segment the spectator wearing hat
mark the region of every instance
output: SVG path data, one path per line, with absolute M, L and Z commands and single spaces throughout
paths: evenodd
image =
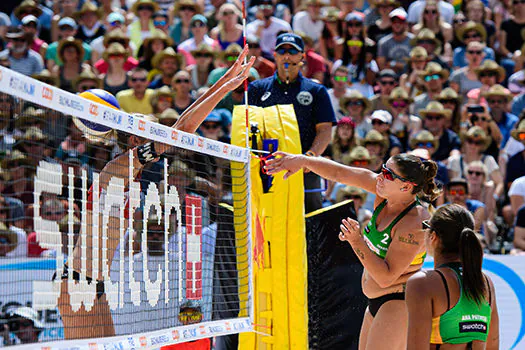
M 26 15 L 22 20 L 22 28 L 26 35 L 30 49 L 40 54 L 44 59 L 48 44 L 38 37 L 38 27 L 39 25 L 37 17 L 30 15 Z
M 355 134 L 355 123 L 351 117 L 342 117 L 337 123 L 331 143 L 327 147 L 323 155 L 337 162 L 342 163 L 345 156 L 349 154 L 351 150 L 357 146 L 357 142 Z
M 381 133 L 384 137 L 388 139 L 388 148 L 386 153 L 384 156 L 384 160 L 385 162 L 391 157 L 404 151 L 403 146 L 397 137 L 393 135 L 390 131 L 392 124 L 392 115 L 388 111 L 384 110 L 375 110 L 370 117 L 373 129 Z
M 366 15 L 367 11 L 365 11 L 365 23 L 368 27 L 367 33 L 369 38 L 376 42 L 377 42 L 384 37 L 392 33 L 392 23 L 389 15 L 394 9 L 399 7 L 400 3 L 396 0 L 378 0 L 372 2 L 373 7 L 375 8 L 375 12 L 377 12 L 376 18 L 372 21 L 370 16 Z
M 11 27 L 6 34 L 10 47 L 1 52 L 0 51 L 0 56 L 4 56 L 7 57 L 10 63 L 10 68 L 19 73 L 30 76 L 41 72 L 44 68 L 42 57 L 36 52 L 30 49 L 28 43 L 25 33 L 21 28 Z
M 352 200 L 354 205 L 355 210 L 357 215 L 357 220 L 362 227 L 364 227 L 367 225 L 373 214 L 370 210 L 363 208 L 363 204 L 366 202 L 367 196 L 367 192 L 360 188 L 352 186 L 345 186 L 337 190 L 335 203 L 339 203 L 348 200 Z
M 391 126 L 390 131 L 401 143 L 403 150 L 408 149 L 408 141 L 410 136 L 418 132 L 422 127 L 422 123 L 421 119 L 409 113 L 409 108 L 413 100 L 402 87 L 396 87 L 391 93 L 387 102 L 389 110 L 392 114 L 393 120 Z
M 504 148 L 508 140 L 509 140 L 511 131 L 517 123 L 519 118 L 513 114 L 509 113 L 508 110 L 509 103 L 512 99 L 512 96 L 509 90 L 498 84 L 497 84 L 490 87 L 487 92 L 483 95 L 487 101 L 490 109 L 490 115 L 492 119 L 497 125 L 502 135 L 502 139 L 499 147 L 500 149 Z
M 56 222 L 59 226 L 59 231 L 64 232 L 60 228 L 62 222 L 65 221 L 66 225 L 66 228 L 65 232 L 67 232 L 67 225 L 69 217 L 68 217 L 66 208 L 63 202 L 55 198 L 51 199 L 46 199 L 42 201 L 41 210 L 40 215 L 42 219 Z M 46 249 L 41 247 L 37 239 L 36 232 L 32 232 L 27 236 L 28 246 L 27 257 L 40 257 Z M 68 245 L 67 236 L 62 233 L 62 250 L 66 257 L 68 252 L 67 249 Z M 80 222 L 74 215 L 72 220 Z
M 179 0 L 175 5 L 173 12 L 174 22 L 171 30 L 169 35 L 173 40 L 176 45 L 177 45 L 192 37 L 193 35 L 191 31 L 191 21 L 193 17 L 197 14 L 202 14 L 202 9 L 198 3 L 194 1 L 190 0 Z
M 479 80 L 483 86 L 481 88 L 473 89 L 467 93 L 468 102 L 474 104 L 486 104 L 487 102 L 482 95 L 486 93 L 488 89 L 497 84 L 502 83 L 505 79 L 505 70 L 501 67 L 495 62 L 491 60 L 484 60 L 480 66 L 475 71 Z
M 448 203 L 456 204 L 465 207 L 471 212 L 474 217 L 474 230 L 484 236 L 484 224 L 486 216 L 485 204 L 476 200 L 469 199 L 469 193 L 468 182 L 462 178 L 452 179 L 447 186 L 446 195 Z
M 469 60 L 467 47 L 472 42 L 486 43 L 487 34 L 483 24 L 470 21 L 457 30 L 456 36 L 462 40 L 464 46 L 460 46 L 454 50 L 453 63 L 454 68 L 462 68 L 469 65 Z M 495 54 L 493 49 L 482 44 L 483 55 L 482 60 L 486 59 L 495 60 Z
M 199 14 L 194 16 L 191 20 L 190 26 L 192 34 L 192 37 L 178 45 L 178 51 L 184 51 L 189 53 L 193 51 L 198 49 L 202 44 L 206 45 L 210 47 L 214 50 L 219 50 L 219 45 L 217 41 L 208 36 L 207 18 Z M 192 64 L 194 62 L 188 62 L 188 64 Z
M 261 0 L 257 10 L 257 19 L 247 25 L 247 35 L 260 38 L 260 45 L 262 52 L 270 56 L 271 56 L 276 46 L 276 39 L 279 32 L 284 31 L 289 33 L 292 29 L 289 23 L 274 16 L 274 6 L 272 0 Z
M 461 99 L 455 90 L 449 87 L 442 90 L 440 94 L 438 95 L 436 100 L 442 104 L 444 108 L 451 111 L 452 115 L 451 119 L 446 119 L 446 128 L 451 130 L 458 134 L 459 134 L 460 130 L 461 114 L 460 110 L 461 106 Z
M 119 91 L 116 96 L 118 102 L 122 110 L 129 113 L 153 114 L 154 112 L 150 102 L 155 93 L 153 89 L 148 88 L 148 82 L 147 78 L 148 72 L 142 68 L 135 68 L 128 72 L 128 84 L 130 89 Z
M 186 71 L 190 73 L 191 77 L 192 89 L 197 90 L 202 87 L 207 87 L 210 73 L 215 69 L 214 58 L 216 57 L 217 53 L 212 47 L 203 43 L 196 49 L 191 52 L 192 57 L 196 62 L 186 67 Z
M 399 85 L 406 90 L 411 97 L 417 96 L 421 94 L 425 91 L 424 83 L 422 79 L 420 78 L 420 74 L 424 71 L 429 60 L 427 51 L 421 46 L 415 46 L 410 52 L 410 56 L 407 61 L 407 65 L 406 72 L 401 75 Z
M 487 168 L 488 178 L 494 182 L 495 190 L 495 194 L 499 196 L 503 193 L 503 178 L 501 174 L 500 169 L 496 161 L 492 156 L 484 154 L 484 153 L 490 145 L 492 141 L 491 137 L 479 126 L 472 126 L 466 133 L 463 138 L 462 147 L 463 151 L 461 155 L 456 155 L 449 157 L 447 164 L 450 178 L 466 178 L 468 165 L 475 161 L 481 161 Z
M 158 71 L 153 67 L 152 60 L 155 55 L 168 47 L 173 47 L 173 41 L 167 34 L 162 31 L 157 29 L 149 38 L 145 39 L 142 46 L 139 50 L 139 55 L 140 59 L 139 63 L 139 67 L 146 69 L 149 72 L 148 77 L 150 78 L 159 73 L 161 71 Z
M 332 70 L 331 78 L 332 88 L 328 89 L 328 94 L 330 98 L 336 119 L 340 120 L 344 115 L 340 108 L 340 99 L 351 92 L 348 81 L 349 72 L 348 68 L 344 66 L 340 66 Z
M 84 138 L 83 132 L 77 128 L 74 122 L 69 118 L 67 127 L 68 133 L 66 137 L 60 144 L 55 154 L 55 158 L 60 161 L 65 161 L 74 158 L 78 159 L 81 164 L 88 164 L 88 150 L 87 145 Z
M 210 37 L 218 41 L 221 49 L 224 50 L 228 48 L 231 44 L 236 44 L 242 47 L 244 42 L 242 25 L 239 24 L 239 18 L 243 16 L 239 9 L 233 3 L 223 3 L 218 10 L 218 19 L 219 21 L 218 25 L 211 30 Z
M 389 139 L 376 130 L 374 129 L 369 131 L 366 135 L 364 139 L 359 140 L 360 145 L 366 148 L 371 157 L 369 167 L 369 169 L 379 174 L 385 156 L 388 152 L 389 146 Z
M 95 89 L 100 89 L 102 85 L 102 80 L 90 69 L 84 69 L 77 78 L 73 81 L 74 91 L 78 93 L 81 93 L 88 90 Z
M 439 142 L 439 146 L 435 153 L 433 154 L 432 159 L 438 161 L 444 161 L 449 157 L 455 155 L 459 155 L 460 153 L 461 142 L 457 134 L 444 126 L 447 124 L 447 119 L 451 118 L 452 112 L 449 110 L 444 108 L 442 104 L 432 100 L 425 108 L 419 111 L 419 115 L 423 120 L 424 128 L 431 132 Z
M 89 0 L 86 0 L 79 11 L 75 12 L 74 17 L 76 21 L 80 24 L 80 26 L 75 37 L 85 43 L 90 44 L 93 40 L 97 38 L 105 35 L 106 30 L 100 20 L 102 15 L 98 8 L 94 3 Z
M 153 14 L 152 18 L 154 26 L 157 31 L 161 30 L 160 31 L 169 36 L 170 18 L 166 10 L 161 9 Z M 139 51 L 138 56 L 141 57 L 141 52 L 139 48 Z
M 33 192 L 33 176 L 36 169 L 29 166 L 30 164 L 29 159 L 20 151 L 15 149 L 11 152 L 2 160 L 1 167 L 9 172 L 9 181 L 5 182 L 2 195 L 18 199 L 23 203 L 25 208 L 34 203 Z
M 393 89 L 397 86 L 399 81 L 399 77 L 395 71 L 391 69 L 387 68 L 382 70 L 378 75 L 378 79 L 377 80 L 379 84 L 379 93 L 370 98 L 370 110 L 377 110 L 382 109 L 384 110 L 388 109 L 388 104 L 387 102 Z
M 103 59 L 108 65 L 108 69 L 106 73 L 101 75 L 103 82 L 103 89 L 115 95 L 120 91 L 128 89 L 129 87 L 128 75 L 124 66 L 129 55 L 129 52 L 120 43 L 114 42 L 109 45 L 103 54 Z
M 420 20 L 421 16 L 424 11 L 426 0 L 418 0 L 411 3 L 408 9 L 408 22 L 411 24 L 415 24 Z M 455 11 L 454 6 L 447 1 L 439 0 L 437 3 L 440 14 L 444 21 L 452 25 L 453 18 Z
M 414 35 L 408 31 L 407 18 L 407 14 L 403 8 L 397 8 L 390 13 L 389 16 L 392 22 L 392 33 L 382 38 L 378 43 L 377 62 L 380 69 L 383 69 L 389 67 L 399 73 L 404 69 L 405 63 L 405 59 L 408 58 L 411 49 L 410 40 L 413 39 Z
M 484 26 L 487 34 L 487 39 L 486 41 L 488 46 L 493 47 L 496 41 L 496 26 L 492 20 L 490 20 L 491 14 L 491 10 L 495 18 L 495 12 L 493 9 L 497 8 L 496 4 L 491 4 L 490 3 L 488 7 L 483 1 L 477 0 L 473 0 L 466 3 L 462 3 L 462 7 L 465 7 L 462 10 L 465 14 L 468 20 L 473 22 L 480 23 Z M 499 30 L 500 25 L 497 27 Z
M 272 106 L 280 104 L 293 104 L 298 123 L 302 152 L 310 156 L 317 156 L 323 153 L 330 142 L 332 125 L 336 122 L 329 96 L 325 87 L 304 77 L 300 71 L 304 58 L 304 43 L 301 37 L 292 33 L 284 33 L 277 38 L 274 56 L 277 68 L 276 74 L 269 78 L 257 80 L 249 84 L 248 99 L 249 104 L 264 107 Z M 310 192 L 305 194 L 305 204 L 306 212 L 318 209 L 322 206 L 321 192 Z M 318 176 L 308 172 L 305 176 L 305 189 L 320 189 L 320 180 Z
M 171 84 L 171 86 L 175 94 L 174 103 L 174 109 L 181 115 L 188 107 L 192 105 L 195 100 L 192 96 L 192 86 L 190 73 L 186 71 L 178 71 L 173 77 Z
M 467 106 L 466 115 L 466 122 L 461 126 L 464 128 L 472 126 L 478 126 L 482 128 L 491 141 L 488 147 L 484 152 L 485 154 L 490 155 L 495 159 L 498 159 L 499 155 L 500 145 L 503 139 L 501 132 L 498 126 L 493 119 L 492 119 L 487 107 L 485 105 L 481 105 L 482 110 L 478 111 L 470 111 Z
M 235 43 L 229 45 L 224 51 L 220 52 L 219 56 L 221 60 L 225 66 L 216 68 L 209 73 L 207 84 L 209 87 L 216 83 L 222 75 L 223 76 L 226 72 L 234 63 L 237 59 L 239 55 L 242 51 L 242 47 Z M 255 79 L 259 79 L 260 77 L 256 69 L 252 67 L 250 70 L 250 75 L 254 75 Z
M 411 41 L 412 46 L 419 46 L 424 48 L 427 53 L 428 60 L 439 64 L 442 68 L 448 71 L 450 67 L 448 63 L 452 60 L 452 49 L 449 43 L 442 43 L 436 36 L 434 32 L 430 29 L 426 28 L 422 28 L 415 36 Z M 441 58 L 440 54 L 443 54 L 443 59 Z
M 419 74 L 419 77 L 423 80 L 426 92 L 416 97 L 413 105 L 412 106 L 412 113 L 418 115 L 420 110 L 424 109 L 429 103 L 437 98 L 441 92 L 445 83 L 448 79 L 449 75 L 448 71 L 443 69 L 440 65 L 434 62 L 429 62 L 426 66 L 424 71 Z
M 302 11 L 297 12 L 293 17 L 292 28 L 293 26 L 294 31 L 303 33 L 312 39 L 314 43 L 317 43 L 320 39 L 324 24 L 321 18 L 321 9 L 323 6 L 323 2 L 320 0 L 307 0 L 303 3 L 305 7 Z
M 44 328 L 44 327 L 36 310 L 26 306 L 20 306 L 7 310 L 8 327 L 10 332 L 15 336 L 16 340 L 13 340 L 13 344 L 17 344 L 18 340 L 22 344 L 39 343 L 39 337 Z
M 17 140 L 16 149 L 17 149 L 27 155 L 28 159 L 29 166 L 36 168 L 39 164 L 39 162 L 45 158 L 45 149 L 48 139 L 48 137 L 43 133 L 41 129 L 33 126 L 27 129 L 24 134 L 15 138 Z M 56 162 L 51 159 L 45 159 L 47 161 L 52 163 Z
M 154 93 L 150 100 L 150 104 L 153 110 L 153 114 L 159 118 L 158 116 L 166 110 L 168 109 L 172 109 L 174 105 L 174 93 L 172 89 L 168 86 L 164 86 L 154 91 Z M 170 126 L 175 124 L 173 122 Z M 178 115 L 176 111 L 174 112 Z
M 120 36 L 116 37 L 111 37 L 117 40 L 125 40 L 121 37 L 125 37 L 128 43 L 128 45 L 122 45 L 126 47 L 129 46 L 129 38 L 125 33 L 125 18 L 121 13 L 117 12 L 111 12 L 106 18 L 106 23 L 105 27 L 107 30 L 105 34 L 95 39 L 90 43 L 90 47 L 93 52 L 92 56 L 93 62 L 97 62 L 101 58 L 105 48 L 109 45 L 108 40 L 108 35 L 114 31 L 119 30 Z
M 159 120 L 159 123 L 163 125 L 170 126 L 170 127 L 175 124 L 175 123 L 180 117 L 179 113 L 177 113 L 174 109 L 170 108 L 166 108 L 163 112 L 156 115 Z
M 155 30 L 152 18 L 154 13 L 158 11 L 159 7 L 157 3 L 151 0 L 137 0 L 132 6 L 131 10 L 135 15 L 137 19 L 131 23 L 128 27 L 128 33 L 130 40 L 134 45 L 137 51 L 140 46 L 141 46 L 144 39 L 152 35 Z M 134 54 L 138 53 L 135 50 Z
M 64 18 L 73 18 L 75 13 L 78 9 L 79 5 L 78 1 L 72 0 L 63 0 L 58 3 L 53 4 L 58 6 L 54 6 L 54 11 L 55 13 L 52 18 L 51 29 L 51 41 L 53 42 L 57 41 L 61 39 L 59 32 L 59 21 Z M 69 34 L 64 37 L 70 36 L 74 35 Z
M 366 114 L 369 109 L 370 105 L 369 100 L 362 95 L 359 91 L 351 89 L 347 94 L 340 98 L 339 105 L 341 109 L 342 114 L 351 117 L 356 124 L 355 129 L 356 138 L 360 139 L 364 138 L 368 132 L 372 129 L 372 126 L 369 118 L 366 118 Z
M 126 51 L 124 65 L 123 67 L 126 72 L 138 66 L 138 60 L 131 56 L 131 52 L 133 52 L 134 48 L 133 43 L 130 42 L 129 38 L 123 29 L 118 28 L 107 33 L 103 38 L 104 51 L 101 58 L 97 61 L 93 65 L 96 70 L 101 74 L 106 74 L 108 70 L 109 66 L 109 61 L 104 58 L 104 52 L 107 51 L 110 45 L 114 43 L 117 43 L 123 46 Z
M 61 66 L 57 65 L 54 66 L 52 72 L 53 76 L 59 81 L 59 87 L 64 90 L 70 92 L 74 92 L 73 81 L 79 76 L 83 69 L 89 69 L 89 65 L 83 63 L 84 53 L 82 43 L 81 41 L 71 36 L 60 41 L 57 50 L 57 54 L 62 64 Z
M 60 41 L 69 37 L 75 37 L 77 33 L 78 26 L 74 19 L 69 17 L 64 17 L 58 21 L 58 32 L 57 34 L 58 40 L 50 44 L 47 49 L 45 54 L 45 58 L 46 66 L 49 71 L 52 71 L 55 65 L 61 66 L 63 63 L 60 59 L 58 53 L 58 48 Z M 82 42 L 82 47 L 84 51 L 84 56 L 82 60 L 90 62 L 92 55 L 92 50 L 89 44 Z
M 413 26 L 411 31 L 416 35 L 416 39 L 421 32 L 426 29 L 431 32 L 424 35 L 420 36 L 420 40 L 426 40 L 422 38 L 428 38 L 427 40 L 434 42 L 435 48 L 429 51 L 429 54 L 434 52 L 436 49 L 436 56 L 442 53 L 449 62 L 452 57 L 452 49 L 450 43 L 452 40 L 454 35 L 451 24 L 447 22 L 443 19 L 438 5 L 438 1 L 432 0 L 427 0 L 425 3 L 424 8 L 418 23 Z M 433 34 L 433 39 L 431 34 Z
M 319 41 L 319 53 L 328 60 L 329 68 L 332 70 L 331 63 L 341 57 L 341 50 L 343 41 L 341 37 L 341 29 L 339 26 L 339 22 L 341 15 L 341 11 L 339 8 L 332 6 L 321 8 L 321 17 L 320 17 L 324 24 Z
M 255 37 L 247 37 L 247 43 L 249 47 L 249 56 L 251 57 L 255 56 L 256 60 L 252 67 L 256 69 L 258 73 L 261 78 L 266 78 L 272 76 L 274 73 L 276 68 L 274 63 L 267 58 L 263 57 L 262 51 L 260 47 L 259 39 Z
M 409 141 L 409 145 L 411 150 L 413 154 L 419 157 L 427 160 L 431 159 L 439 147 L 439 140 L 431 133 L 427 130 L 423 129 L 411 137 Z M 438 167 L 436 179 L 441 185 L 445 185 L 448 183 L 449 179 L 447 166 L 441 161 L 435 161 Z M 426 155 L 424 157 L 420 157 L 425 153 L 421 150 L 426 151 Z
M 51 23 L 53 15 L 53 11 L 46 7 L 33 0 L 25 0 L 20 3 L 20 5 L 14 9 L 10 16 L 11 25 L 16 27 L 20 26 L 23 18 L 27 15 L 32 15 L 38 18 L 39 23 L 41 27 L 41 36 L 44 41 L 48 41 L 50 36 L 51 27 Z

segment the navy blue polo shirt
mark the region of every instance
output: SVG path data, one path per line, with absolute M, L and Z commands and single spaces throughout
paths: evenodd
M 254 106 L 265 107 L 279 105 L 293 104 L 298 124 L 303 154 L 311 148 L 316 135 L 316 124 L 328 122 L 336 125 L 336 119 L 328 93 L 325 87 L 305 77 L 299 72 L 298 78 L 294 82 L 287 84 L 278 80 L 276 72 L 273 76 L 267 78 L 254 81 L 248 85 L 248 96 L 249 104 Z
M 442 135 L 439 140 L 439 146 L 435 153 L 432 155 L 432 159 L 438 161 L 443 161 L 447 159 L 449 155 L 452 150 L 459 150 L 461 147 L 461 143 L 460 139 L 457 134 L 452 131 L 448 129 L 445 129 Z

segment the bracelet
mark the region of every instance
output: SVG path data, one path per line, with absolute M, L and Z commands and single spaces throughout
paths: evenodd
M 317 157 L 317 155 L 311 150 L 307 150 L 309 151 L 305 152 L 305 155 L 311 157 Z
M 137 149 L 138 159 L 141 164 L 144 165 L 150 162 L 151 162 L 159 156 L 155 150 L 153 142 L 148 142 L 148 143 L 138 146 Z

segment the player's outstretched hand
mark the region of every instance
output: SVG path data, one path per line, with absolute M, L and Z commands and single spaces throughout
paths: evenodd
M 304 167 L 305 163 L 306 156 L 302 155 L 290 154 L 283 152 L 276 152 L 273 154 L 276 158 L 266 161 L 265 169 L 268 174 L 272 175 L 282 171 L 286 171 L 286 173 L 283 178 L 286 179 L 300 170 Z
M 342 224 L 340 226 L 341 231 L 339 235 L 339 239 L 342 241 L 347 241 L 351 243 L 360 237 L 361 237 L 361 232 L 359 223 L 357 221 L 350 218 L 347 218 L 342 220 Z
M 221 85 L 226 85 L 229 91 L 235 90 L 244 80 L 248 78 L 250 70 L 253 65 L 255 61 L 256 57 L 251 57 L 246 64 L 243 63 L 245 58 L 248 53 L 248 46 L 246 45 L 234 64 L 228 70 L 219 80 L 218 83 Z

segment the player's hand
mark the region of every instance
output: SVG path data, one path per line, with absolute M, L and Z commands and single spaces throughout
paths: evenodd
M 278 173 L 282 171 L 286 171 L 286 173 L 283 178 L 286 179 L 300 170 L 304 167 L 305 163 L 306 156 L 302 155 L 298 155 L 281 152 L 275 152 L 274 155 L 276 158 L 266 161 L 265 169 L 268 174 L 272 175 Z
M 235 62 L 219 80 L 219 81 L 223 84 L 235 78 L 240 74 L 243 72 L 245 65 L 243 64 L 244 60 L 247 55 L 249 51 L 249 48 L 247 44 L 243 49 L 242 51 Z
M 341 231 L 338 238 L 342 241 L 346 241 L 351 244 L 361 238 L 361 231 L 359 223 L 357 221 L 350 218 L 345 218 L 342 222 L 340 226 Z
M 254 56 L 255 57 L 251 57 L 249 61 L 241 66 L 242 69 L 238 75 L 230 79 L 224 84 L 225 88 L 229 91 L 232 91 L 238 88 L 248 77 L 250 73 L 250 70 L 253 65 L 255 61 L 256 57 Z

